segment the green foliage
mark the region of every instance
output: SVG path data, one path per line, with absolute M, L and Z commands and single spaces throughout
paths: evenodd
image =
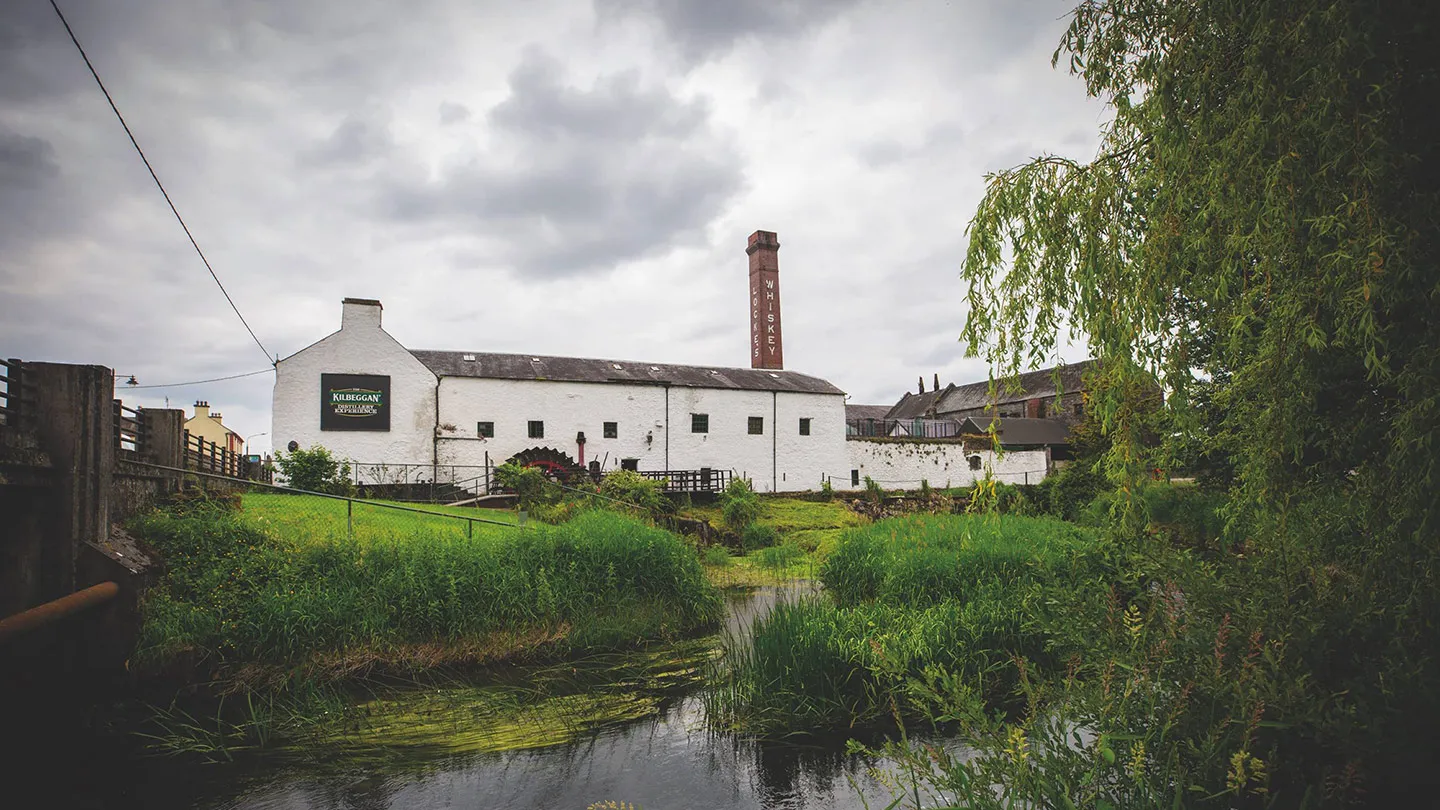
M 730 530 L 739 534 L 756 521 L 761 512 L 760 499 L 744 478 L 734 477 L 719 497 L 723 521 Z
M 1076 625 L 1076 644 L 1093 654 L 1070 681 L 1035 691 L 1066 719 L 1103 733 L 1130 734 L 1121 747 L 1057 746 L 1044 712 L 995 733 L 1031 735 L 1045 751 L 1043 774 L 1010 743 L 976 737 L 987 771 L 949 769 L 945 785 L 968 784 L 967 805 L 1088 803 L 1143 808 L 1225 795 L 1224 804 L 1340 805 L 1366 791 L 1376 806 L 1403 805 L 1394 795 L 1440 765 L 1427 739 L 1440 717 L 1440 581 L 1436 436 L 1440 431 L 1440 241 L 1433 237 L 1440 210 L 1440 155 L 1420 101 L 1440 94 L 1440 75 L 1430 68 L 1440 17 L 1432 3 L 1233 3 L 1210 0 L 1098 0 L 1079 5 L 1057 53 L 1110 108 L 1099 155 L 1087 163 L 1049 155 L 993 176 L 971 223 L 963 277 L 969 287 L 964 339 L 1003 375 L 1045 363 L 1064 339 L 1084 339 L 1099 362 L 1087 403 L 1107 441 L 1098 469 L 1116 485 L 1107 509 L 1109 530 L 1147 565 L 1175 566 L 1174 540 L 1205 550 L 1208 566 L 1184 578 L 1187 629 L 1105 645 Z M 1224 668 L 1217 634 L 1207 663 L 1203 626 L 1229 625 L 1262 640 L 1249 675 Z M 1153 473 L 1178 463 L 1196 471 L 1209 490 L 1196 497 L 1152 488 Z M 1125 794 L 1111 766 L 1142 741 L 1147 747 L 1128 783 L 1151 790 Z M 1113 667 L 1126 702 L 1103 690 L 1091 662 Z M 1157 380 L 1166 395 L 1163 409 L 1154 407 Z
M 516 493 L 520 508 L 534 512 L 536 508 L 555 504 L 561 500 L 562 490 L 552 485 L 542 470 L 536 467 L 521 465 L 509 460 L 495 469 L 495 477 L 500 486 Z
M 369 539 L 282 536 L 240 512 L 206 504 L 169 513 L 155 512 L 133 520 L 131 529 L 156 547 L 168 561 L 165 575 L 146 595 L 137 664 L 157 668 L 184 656 L 213 665 L 259 662 L 302 664 L 318 655 L 371 649 L 379 657 L 403 644 L 447 644 L 461 650 L 502 632 L 534 633 L 537 641 L 553 637 L 556 649 L 597 649 L 632 644 L 645 638 L 670 636 L 716 621 L 720 612 L 719 596 L 706 580 L 695 552 L 672 534 L 611 512 L 587 511 L 563 526 L 503 529 L 478 537 L 425 529 Z
M 664 482 L 646 478 L 637 472 L 628 470 L 617 470 L 603 476 L 598 492 L 605 497 L 636 506 L 654 520 L 675 512 L 675 505 L 664 495 Z
M 758 564 L 765 568 L 772 569 L 781 569 L 796 563 L 805 558 L 805 553 L 798 544 L 788 541 L 782 544 L 776 544 L 773 540 L 770 545 L 760 548 L 755 554 L 755 558 Z
M 966 599 L 987 588 L 1002 589 L 1026 583 L 1048 581 L 1057 571 L 1092 570 L 1099 564 L 1090 532 L 1071 524 L 1050 519 L 1013 516 L 919 515 L 885 520 L 849 532 L 822 564 L 819 574 L 828 592 L 840 606 L 872 601 L 914 606 L 952 599 Z
M 764 734 L 832 729 L 894 716 L 924 717 L 929 708 L 917 686 L 943 671 L 961 677 L 995 704 L 1004 705 L 1021 676 L 1011 662 L 1018 656 L 1032 667 L 1055 666 L 1044 627 L 1028 621 L 1045 583 L 1104 580 L 1109 566 L 1087 532 L 1060 521 L 998 516 L 914 516 L 883 521 L 847 532 L 819 569 L 826 596 L 781 605 L 753 626 L 751 643 L 731 645 L 728 664 L 708 700 L 716 723 Z M 801 549 L 789 543 L 758 553 L 799 557 Z
M 335 459 L 327 448 L 317 445 L 307 449 L 299 449 L 289 453 L 276 453 L 276 462 L 289 487 L 311 492 L 340 495 L 352 495 L 353 486 L 350 481 L 351 471 L 349 462 Z
M 864 493 L 866 500 L 874 504 L 878 504 L 884 500 L 885 492 L 878 482 L 874 481 L 870 476 L 865 476 L 863 480 L 864 486 Z
M 774 546 L 779 542 L 780 536 L 778 531 L 772 526 L 761 524 L 750 524 L 741 533 L 741 548 L 747 552 L 754 551 Z
M 703 563 L 708 566 L 723 567 L 731 565 L 733 561 L 729 552 L 725 547 L 718 545 L 713 545 L 706 549 L 702 557 Z
M 819 493 L 822 500 L 827 502 L 833 500 L 835 492 L 828 478 L 822 481 Z

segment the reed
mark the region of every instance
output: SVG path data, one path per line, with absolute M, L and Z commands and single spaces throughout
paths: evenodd
M 269 522 L 212 504 L 198 504 L 142 516 L 130 527 L 164 554 L 168 571 L 145 598 L 143 628 L 135 662 L 142 668 L 163 669 L 178 662 L 202 662 L 208 668 L 266 664 L 294 667 L 328 661 L 335 673 L 400 661 L 407 667 L 470 660 L 480 663 L 524 652 L 613 649 L 653 638 L 677 637 L 716 622 L 721 612 L 720 597 L 706 579 L 696 553 L 671 533 L 614 513 L 592 510 L 561 526 L 491 527 L 469 538 L 449 525 L 428 526 L 418 521 L 390 532 L 351 537 L 302 530 L 304 515 Z M 292 509 L 304 512 L 312 499 L 291 498 Z
M 941 677 L 962 683 L 996 709 L 1013 707 L 1022 660 L 1027 667 L 1053 667 L 1043 622 L 1036 622 L 1042 585 L 1092 572 L 1101 565 L 1096 544 L 1086 532 L 1055 520 L 988 516 L 910 516 L 848 531 L 820 568 L 825 594 L 779 605 L 755 624 L 749 638 L 729 639 L 707 700 L 710 719 L 720 726 L 762 735 L 823 731 L 908 718 L 933 719 L 925 685 Z

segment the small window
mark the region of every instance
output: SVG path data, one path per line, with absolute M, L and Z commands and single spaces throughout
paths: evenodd
M 982 466 L 982 460 L 980 456 L 976 455 L 973 455 L 968 458 L 970 470 L 980 470 Z
M 748 434 L 753 435 L 762 435 L 764 431 L 764 422 L 763 417 L 752 416 L 748 418 Z
M 528 422 L 528 436 L 533 439 L 544 438 L 544 421 L 532 420 Z
M 621 460 L 621 470 L 638 471 L 638 458 L 625 458 Z
M 704 414 L 692 413 L 692 433 L 708 433 L 708 414 Z
M 495 434 L 493 421 L 484 421 L 482 422 L 477 422 L 477 428 L 476 433 L 478 437 L 485 438 L 493 438 Z
M 603 437 L 609 439 L 613 439 L 618 437 L 618 422 L 603 422 Z
M 799 418 L 799 435 L 806 436 L 811 435 L 811 418 Z
M 860 483 L 860 471 L 857 469 L 852 469 L 850 474 L 851 484 L 852 487 L 858 487 Z

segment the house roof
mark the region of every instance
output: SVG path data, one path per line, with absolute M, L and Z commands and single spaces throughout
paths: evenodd
M 883 420 L 893 406 L 887 405 L 873 405 L 845 404 L 846 420 L 869 419 Z
M 921 393 L 914 393 L 906 392 L 898 402 L 890 408 L 884 418 L 893 420 L 906 420 L 920 418 L 926 418 L 931 415 L 931 410 L 941 396 L 955 386 L 951 385 L 944 389 Z
M 434 350 L 409 350 L 417 359 L 439 377 L 470 377 L 496 379 L 668 385 L 683 387 L 769 391 L 843 395 L 843 391 L 826 380 L 790 371 L 741 368 L 710 367 L 602 359 Z
M 1024 373 L 1007 381 L 997 381 L 997 388 L 994 404 L 1004 404 L 1036 398 L 1054 397 L 1061 393 L 1055 385 L 1055 372 L 1058 367 L 1061 385 L 1064 392 L 1071 393 L 1084 390 L 1083 374 L 1093 365 L 1093 359 L 1076 363 Z M 941 390 L 941 398 L 936 407 L 936 415 L 985 407 L 992 404 L 988 380 L 957 386 L 952 386 Z M 898 410 L 905 402 L 903 398 L 896 406 Z M 1018 382 L 1019 390 L 1015 390 L 1013 383 Z
M 1056 420 L 1006 417 L 968 417 L 962 424 L 961 433 L 975 435 L 986 433 L 992 420 L 996 422 L 996 429 L 1001 445 L 1007 447 L 1057 445 L 1067 445 L 1069 441 L 1069 429 L 1067 425 Z

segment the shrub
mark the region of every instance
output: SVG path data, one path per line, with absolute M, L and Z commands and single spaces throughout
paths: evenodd
M 760 524 L 751 524 L 744 529 L 741 534 L 741 548 L 747 552 L 754 551 L 775 546 L 779 540 L 779 533 L 774 527 Z
M 495 469 L 495 480 L 503 487 L 516 493 L 519 507 L 534 512 L 536 506 L 553 504 L 560 500 L 561 490 L 553 486 L 542 471 L 535 467 L 521 465 L 512 461 L 501 465 Z
M 276 461 L 281 473 L 292 488 L 306 491 L 340 495 L 352 495 L 351 472 L 349 462 L 335 459 L 326 447 L 315 445 L 308 449 L 298 449 L 292 452 L 276 454 Z
M 827 477 L 822 482 L 819 493 L 820 497 L 823 501 L 832 501 L 835 493 L 830 481 Z
M 868 476 L 864 476 L 865 498 L 873 504 L 878 504 L 882 502 L 885 496 L 885 491 L 875 480 Z
M 739 535 L 758 519 L 761 509 L 759 498 L 745 479 L 736 477 L 732 479 L 720 496 L 722 516 L 725 525 Z
M 603 476 L 598 492 L 603 496 L 636 506 L 654 519 L 675 512 L 675 505 L 664 495 L 663 482 L 646 478 L 637 472 L 629 470 L 617 470 Z
M 732 563 L 732 559 L 727 549 L 722 546 L 715 545 L 707 548 L 702 558 L 705 565 L 720 567 L 728 566 Z

